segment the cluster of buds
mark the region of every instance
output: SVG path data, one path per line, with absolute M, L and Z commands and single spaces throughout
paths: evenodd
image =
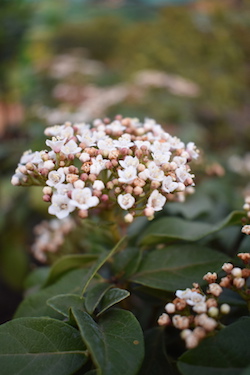
M 230 263 L 226 263 L 222 266 L 222 270 L 226 272 L 226 276 L 217 282 L 218 274 L 209 272 L 202 278 L 209 284 L 205 294 L 198 284 L 194 283 L 192 289 L 181 290 L 177 290 L 175 294 L 176 298 L 171 302 L 166 304 L 164 313 L 159 317 L 158 322 L 159 326 L 165 326 L 172 325 L 181 331 L 181 337 L 185 342 L 187 348 L 190 349 L 196 347 L 202 339 L 206 337 L 210 333 L 221 328 L 221 318 L 230 312 L 230 307 L 227 303 L 220 304 L 218 299 L 223 291 L 224 287 L 238 292 L 245 300 L 249 300 L 249 290 L 247 290 L 246 281 L 250 275 L 250 269 L 235 267 Z M 250 253 L 239 253 L 238 256 L 246 265 L 250 265 Z
M 248 194 L 245 198 L 245 202 L 244 203 L 243 208 L 246 212 L 248 220 L 249 223 L 250 217 L 250 197 Z M 242 229 L 242 233 L 249 235 L 250 235 L 250 225 L 244 225 Z
M 47 261 L 47 253 L 53 253 L 57 252 L 59 248 L 63 245 L 66 236 L 75 228 L 76 224 L 74 220 L 70 216 L 61 220 L 55 219 L 48 221 L 43 221 L 39 224 L 34 227 L 34 233 L 36 237 L 31 249 L 34 256 L 37 260 L 43 263 Z
M 167 200 L 181 200 L 190 187 L 194 185 L 193 176 L 188 163 L 193 159 L 198 158 L 198 151 L 192 141 L 186 145 L 177 137 L 173 137 L 163 130 L 162 126 L 151 119 L 146 119 L 143 124 L 137 119 L 117 117 L 112 122 L 108 119 L 94 121 L 92 126 L 84 123 L 57 125 L 45 129 L 45 134 L 53 139 L 46 139 L 46 145 L 51 149 L 38 152 L 28 151 L 22 156 L 16 172 L 12 178 L 12 185 L 43 185 L 43 200 L 50 203 L 48 212 L 62 220 L 77 208 L 80 218 L 87 218 L 90 209 L 100 209 L 109 210 L 115 206 L 125 211 L 124 217 L 126 222 L 132 222 L 135 216 L 144 215 L 150 219 L 154 217 L 155 211 L 161 211 Z

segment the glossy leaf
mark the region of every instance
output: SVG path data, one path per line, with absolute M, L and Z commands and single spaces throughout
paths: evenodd
M 72 294 L 63 294 L 50 298 L 46 303 L 56 311 L 63 315 L 64 317 L 68 318 L 69 316 L 69 312 L 70 308 L 74 307 L 79 309 L 80 310 L 84 310 L 84 298 L 78 295 Z
M 249 343 L 250 331 L 250 317 L 245 317 L 221 330 L 217 335 L 206 339 L 199 344 L 199 346 L 183 354 L 178 361 L 178 367 L 183 375 L 212 375 L 216 374 L 221 375 L 233 375 L 242 374 L 244 368 L 250 365 L 250 347 Z
M 123 237 L 111 251 L 107 252 L 105 251 L 98 259 L 94 264 L 88 271 L 86 275 L 85 275 L 82 283 L 83 287 L 82 294 L 84 294 L 90 282 L 96 274 L 98 271 L 106 262 L 111 256 L 115 254 L 115 253 L 120 247 L 123 243 L 126 237 Z
M 164 336 L 164 332 L 161 328 L 157 327 L 152 329 L 145 333 L 145 357 L 142 366 L 140 370 L 139 375 L 173 375 L 174 373 L 165 350 Z
M 98 259 L 98 255 L 92 254 L 78 254 L 74 255 L 68 255 L 64 256 L 61 258 L 56 262 L 54 264 L 51 268 L 48 278 L 45 283 L 45 286 L 48 286 L 52 284 L 61 276 L 66 272 L 73 269 L 80 268 L 88 266 Z
M 85 300 L 85 305 L 86 309 L 89 314 L 92 314 L 98 305 L 104 295 L 112 286 L 112 284 L 103 283 L 99 283 L 90 289 L 86 295 Z
M 81 339 L 79 332 L 74 328 L 60 321 L 48 318 L 21 318 L 8 322 L 0 327 L 0 353 L 1 375 L 52 375 L 56 374 L 65 375 L 70 375 L 80 368 L 87 360 L 85 353 L 86 349 Z
M 240 211 L 234 211 L 223 220 L 215 225 L 203 222 L 191 222 L 181 218 L 175 217 L 165 217 L 155 221 L 147 227 L 145 233 L 141 237 L 139 241 L 140 245 L 150 245 L 158 243 L 163 243 L 169 241 L 179 240 L 188 241 L 196 241 L 202 238 L 214 233 L 227 226 L 230 225 L 240 224 L 243 213 Z
M 178 289 L 184 289 L 191 286 L 193 282 L 203 283 L 202 277 L 209 271 L 217 272 L 221 267 L 224 262 L 229 261 L 226 256 L 207 247 L 203 247 L 198 245 L 174 245 L 163 249 L 151 251 L 145 256 L 136 274 L 131 277 L 130 280 L 139 284 L 158 289 L 169 291 L 174 291 Z
M 84 276 L 88 271 L 85 269 L 77 269 L 69 272 L 52 285 L 45 288 L 34 294 L 27 297 L 19 306 L 15 314 L 15 318 L 29 316 L 37 317 L 42 316 L 49 316 L 55 318 L 62 319 L 62 315 L 57 312 L 46 304 L 47 300 L 51 298 L 60 294 L 66 293 L 77 294 L 80 296 L 81 292 L 82 280 Z
M 105 294 L 101 301 L 100 311 L 99 312 L 97 316 L 101 315 L 102 313 L 112 306 L 120 302 L 131 295 L 130 294 L 127 290 L 117 288 L 113 288 L 109 290 L 105 293 Z
M 118 275 L 119 279 L 122 278 L 126 278 L 132 274 L 136 272 L 137 268 L 138 268 L 142 257 L 142 253 L 138 247 L 137 248 L 133 247 L 128 247 L 114 256 L 113 268 L 114 272 Z
M 100 375 L 136 375 L 140 367 L 144 354 L 144 350 L 143 337 L 140 325 L 132 313 L 125 310 L 111 310 L 102 315 L 98 321 L 98 325 L 91 316 L 84 312 L 74 309 L 72 311 L 79 328 L 83 339 L 97 368 Z

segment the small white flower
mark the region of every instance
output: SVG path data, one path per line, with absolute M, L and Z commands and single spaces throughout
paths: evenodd
M 57 193 L 63 195 L 67 195 L 67 193 L 72 191 L 73 189 L 73 185 L 70 183 L 60 183 L 56 185 Z
M 160 194 L 158 190 L 154 190 L 151 194 L 148 200 L 147 205 L 148 208 L 153 208 L 155 212 L 156 211 L 160 211 L 163 207 L 166 201 L 166 197 L 161 194 Z
M 95 158 L 91 158 L 92 164 L 90 167 L 90 173 L 98 175 L 104 168 L 105 170 L 105 165 L 108 160 L 107 159 L 103 159 L 102 155 L 97 155 L 97 157 Z
M 172 154 L 168 151 L 170 151 L 170 144 L 168 142 L 164 142 L 154 141 L 150 148 L 150 150 L 154 153 L 158 153 L 169 154 L 169 155 Z
M 122 209 L 126 210 L 130 208 L 134 205 L 135 201 L 135 199 L 132 195 L 128 193 L 129 194 L 123 194 L 125 195 L 120 194 L 117 198 L 118 203 Z
M 175 170 L 176 176 L 179 182 L 183 183 L 185 182 L 187 178 L 191 178 L 192 176 L 187 171 L 185 165 L 181 166 Z
M 82 151 L 81 147 L 78 147 L 77 143 L 74 140 L 70 140 L 70 141 L 66 143 L 66 144 L 61 147 L 61 152 L 66 155 L 73 154 L 75 154 Z
M 113 139 L 109 137 L 105 138 L 107 139 L 102 139 L 97 142 L 97 145 L 99 149 L 105 151 L 110 152 L 108 151 L 116 150 L 116 147 L 115 147 Z
M 175 294 L 176 294 L 177 297 L 185 300 L 188 305 L 193 306 L 199 303 L 204 302 L 205 302 L 206 297 L 199 293 L 188 288 L 185 290 L 177 290 Z
M 161 165 L 167 163 L 169 161 L 171 154 L 172 153 L 168 152 L 163 153 L 159 151 L 155 151 L 157 152 L 152 153 L 152 156 L 156 165 Z
M 68 195 L 55 194 L 52 196 L 51 203 L 53 203 L 49 206 L 48 211 L 51 215 L 54 215 L 58 217 L 56 218 L 62 219 L 68 216 L 70 212 L 74 211 L 75 207 L 76 206 L 72 205 L 71 200 L 66 196 Z
M 99 200 L 96 196 L 92 196 L 92 193 L 90 188 L 85 188 L 83 189 L 73 189 L 72 193 L 72 197 L 71 204 L 76 207 L 77 207 L 82 210 L 87 210 L 88 208 L 97 206 L 99 202 Z
M 95 180 L 93 184 L 93 189 L 100 190 L 100 191 L 104 189 L 105 187 L 105 186 L 103 182 L 104 181 L 99 180 Z
M 189 142 L 186 147 L 186 150 L 190 156 L 191 159 L 197 159 L 199 156 L 199 152 L 198 154 L 197 149 L 194 143 L 195 142 Z
M 197 313 L 198 313 L 198 314 L 207 312 L 207 306 L 205 302 L 198 302 L 198 303 L 194 305 L 192 309 Z
M 126 168 L 130 166 L 137 168 L 139 164 L 139 159 L 137 157 L 127 156 L 126 156 L 124 160 L 120 160 L 119 162 L 122 167 L 125 168 Z
M 117 139 L 119 140 L 114 140 L 113 143 L 115 147 L 120 148 L 129 148 L 133 146 L 134 144 L 134 142 L 131 142 L 131 135 L 129 134 L 123 134 L 122 136 Z
M 149 179 L 156 181 L 162 181 L 164 178 L 164 171 L 155 164 L 153 161 L 149 163 L 147 168 L 146 168 L 144 172 Z
M 48 181 L 47 179 L 46 184 L 52 187 L 57 187 L 57 185 L 62 184 L 65 180 L 65 174 L 63 168 L 59 168 L 57 171 L 55 170 L 49 172 L 48 177 Z
M 62 147 L 65 143 L 66 142 L 66 138 L 62 139 L 59 137 L 55 138 L 54 136 L 52 139 L 53 140 L 46 140 L 46 145 L 50 147 L 54 152 L 58 153 L 60 152 Z
M 118 134 L 122 132 L 126 129 L 126 127 L 122 125 L 120 121 L 116 120 L 112 122 L 105 127 L 110 130 L 111 130 L 113 134 L 117 134 L 118 132 Z
M 89 129 L 84 129 L 84 130 L 81 135 L 77 135 L 77 137 L 80 142 L 85 144 L 87 148 L 88 147 L 95 146 L 96 144 L 95 140 L 92 133 Z
M 83 152 L 83 154 L 82 152 L 79 158 L 79 160 L 83 162 L 83 163 L 89 161 L 90 160 L 90 156 L 87 152 Z
M 180 156 L 176 156 L 173 158 L 173 162 L 176 163 L 177 167 L 179 167 L 185 165 L 187 163 L 187 159 L 184 157 Z
M 49 170 L 52 170 L 55 166 L 54 162 L 52 160 L 48 160 L 44 162 L 42 166 L 40 165 L 39 164 L 39 168 L 45 168 Z
M 138 149 L 139 149 L 143 146 L 144 146 L 148 149 L 150 149 L 150 147 L 151 145 L 149 141 L 142 141 L 136 140 L 138 141 L 134 141 L 135 144 Z
M 131 183 L 137 176 L 137 171 L 135 167 L 131 166 L 130 166 L 122 170 L 118 170 L 119 178 L 117 179 L 121 182 L 126 183 Z
M 177 189 L 179 185 L 177 182 L 174 182 L 171 176 L 165 176 L 162 182 L 162 186 L 161 187 L 162 191 L 167 192 L 165 193 L 170 193 Z

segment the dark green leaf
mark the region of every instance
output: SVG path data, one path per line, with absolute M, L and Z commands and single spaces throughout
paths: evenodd
M 109 290 L 105 293 L 105 294 L 101 301 L 100 311 L 99 312 L 97 316 L 101 315 L 102 313 L 112 306 L 118 303 L 129 296 L 131 294 L 126 290 L 117 288 L 113 288 Z
M 48 287 L 41 290 L 35 294 L 28 296 L 19 306 L 15 314 L 15 318 L 27 316 L 49 316 L 55 318 L 62 319 L 61 315 L 45 303 L 51 298 L 60 294 L 66 293 L 77 294 L 81 295 L 82 281 L 83 277 L 88 271 L 85 269 L 77 269 L 69 272 L 52 285 Z
M 79 327 L 83 339 L 100 374 L 105 375 L 136 375 L 143 359 L 144 352 L 143 337 L 140 325 L 132 313 L 124 310 L 111 310 L 102 315 L 97 324 L 87 313 L 73 309 L 72 312 Z
M 89 314 L 92 314 L 101 300 L 104 295 L 107 291 L 109 289 L 112 287 L 112 284 L 102 283 L 98 283 L 86 293 L 85 301 L 85 305 L 86 309 Z
M 48 286 L 52 284 L 61 276 L 66 272 L 73 269 L 85 267 L 92 263 L 98 259 L 98 255 L 92 254 L 78 254 L 74 255 L 68 255 L 64 256 L 57 261 L 51 268 L 48 278 L 46 281 L 44 286 Z
M 118 274 L 119 279 L 120 278 L 126 278 L 132 274 L 135 273 L 140 263 L 142 256 L 142 254 L 139 248 L 129 247 L 128 247 L 114 256 L 113 269 L 116 274 Z
M 56 311 L 60 313 L 67 318 L 69 317 L 69 312 L 70 308 L 74 307 L 80 310 L 84 310 L 84 298 L 78 295 L 72 294 L 63 294 L 50 298 L 46 303 Z
M 144 234 L 139 241 L 141 245 L 150 245 L 158 243 L 163 243 L 167 241 L 179 240 L 190 241 L 196 241 L 206 236 L 216 232 L 225 227 L 231 225 L 240 224 L 244 212 L 238 211 L 234 211 L 223 220 L 215 225 L 203 222 L 191 222 L 181 218 L 175 217 L 169 217 L 163 218 L 156 220 L 151 224 L 147 228 Z
M 184 202 L 170 202 L 165 206 L 167 212 L 173 215 L 180 214 L 186 218 L 191 220 L 205 213 L 206 213 L 210 212 L 213 208 L 213 203 L 211 198 L 206 194 L 197 191 L 195 194 L 188 197 L 186 201 Z
M 250 365 L 250 347 L 249 343 L 250 331 L 250 317 L 245 317 L 227 327 L 219 332 L 216 336 L 208 338 L 201 342 L 199 346 L 183 354 L 178 361 L 178 367 L 183 375 L 229 375 L 233 375 L 242 374 L 244 368 Z
M 25 280 L 24 284 L 24 288 L 27 289 L 41 286 L 44 283 L 48 276 L 50 271 L 50 267 L 46 267 L 41 267 L 37 268 L 30 273 Z
M 164 331 L 160 328 L 156 327 L 145 333 L 145 356 L 139 375 L 170 375 L 174 374 L 172 367 L 169 361 L 165 350 L 164 335 Z
M 120 247 L 124 241 L 126 237 L 123 237 L 116 245 L 111 251 L 103 253 L 89 270 L 87 274 L 84 276 L 83 283 L 82 282 L 83 287 L 82 294 L 84 294 L 90 282 L 96 274 L 98 271 L 112 255 L 116 254 L 115 253 Z
M 0 326 L 0 353 L 1 375 L 52 375 L 56 374 L 65 375 L 70 375 L 80 368 L 86 361 L 85 348 L 78 331 L 74 328 L 60 321 L 48 318 L 21 318 L 12 321 Z
M 193 282 L 202 283 L 202 278 L 208 271 L 217 272 L 221 267 L 224 262 L 228 261 L 228 258 L 224 255 L 209 248 L 196 245 L 174 245 L 163 249 L 151 251 L 144 258 L 139 268 L 137 273 L 130 278 L 131 281 L 150 287 L 168 291 L 173 291 L 191 286 Z

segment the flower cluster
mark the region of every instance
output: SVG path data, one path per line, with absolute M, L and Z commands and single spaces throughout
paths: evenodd
M 244 203 L 243 208 L 246 212 L 247 216 L 247 219 L 244 219 L 245 222 L 249 222 L 250 218 L 250 197 L 248 194 L 245 198 L 245 202 Z M 242 229 L 242 233 L 249 235 L 250 235 L 250 225 L 246 224 L 247 225 L 244 225 Z
M 32 253 L 37 260 L 43 263 L 47 261 L 47 253 L 53 253 L 57 252 L 60 246 L 62 246 L 65 240 L 65 236 L 74 229 L 76 225 L 75 221 L 72 218 L 68 217 L 61 220 L 55 219 L 48 221 L 43 221 L 39 224 L 34 227 L 34 233 L 36 237 L 34 242 L 31 248 Z
M 176 298 L 171 302 L 166 304 L 165 309 L 166 313 L 163 313 L 159 318 L 157 323 L 161 326 L 172 325 L 181 331 L 181 338 L 185 340 L 186 347 L 189 349 L 196 347 L 202 339 L 206 337 L 211 332 L 221 328 L 220 319 L 226 314 L 230 313 L 230 306 L 224 303 L 220 305 L 218 298 L 223 291 L 224 287 L 238 292 L 244 300 L 249 300 L 249 292 L 246 281 L 250 276 L 250 269 L 246 267 L 250 264 L 250 253 L 239 253 L 238 256 L 246 266 L 245 268 L 234 267 L 232 263 L 224 263 L 222 270 L 226 272 L 226 276 L 221 278 L 220 282 L 216 282 L 218 277 L 216 273 L 209 272 L 202 278 L 209 284 L 205 294 L 198 284 L 194 283 L 192 289 L 181 290 L 177 290 L 175 294 Z
M 154 213 L 162 209 L 167 200 L 180 200 L 194 183 L 188 162 L 198 157 L 198 151 L 192 141 L 186 145 L 178 138 L 170 135 L 161 126 L 151 119 L 146 119 L 143 124 L 137 119 L 117 117 L 114 121 L 97 119 L 93 122 L 93 126 L 83 123 L 56 125 L 45 129 L 45 134 L 52 139 L 45 140 L 49 150 L 33 152 L 29 151 L 22 156 L 15 174 L 12 178 L 12 185 L 43 185 L 43 200 L 51 203 L 49 207 L 49 213 L 62 220 L 77 208 L 80 217 L 84 218 L 88 216 L 89 210 L 97 207 L 106 210 L 114 206 L 119 207 L 126 212 L 125 221 L 132 222 L 135 216 L 144 214 L 150 219 L 154 218 Z

